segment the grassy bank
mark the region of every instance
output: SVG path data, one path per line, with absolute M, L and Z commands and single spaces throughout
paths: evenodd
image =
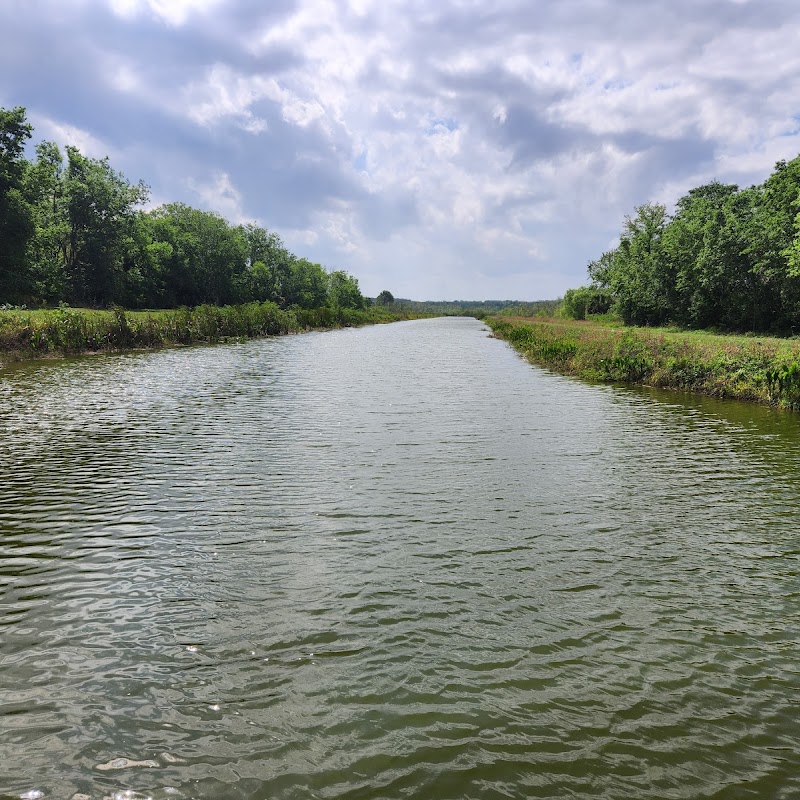
M 158 311 L 131 312 L 118 308 L 106 311 L 66 308 L 50 310 L 0 310 L 0 360 L 20 360 L 54 355 L 155 347 L 284 334 L 312 329 L 351 326 L 394 321 L 420 316 L 376 306 L 362 310 L 330 308 L 283 310 L 273 303 L 266 302 L 224 307 L 207 306 Z
M 594 322 L 493 317 L 486 320 L 496 335 L 508 341 L 531 361 L 562 373 L 593 380 L 628 383 L 697 392 L 721 398 L 733 398 L 798 410 L 800 406 L 800 341 L 793 339 L 720 335 L 701 332 L 677 332 L 664 329 L 616 327 Z

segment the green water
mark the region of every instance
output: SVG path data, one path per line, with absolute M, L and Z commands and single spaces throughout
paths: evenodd
M 442 319 L 206 347 L 28 365 L 0 371 L 0 797 L 18 798 L 544 798 L 797 798 L 800 794 L 797 698 L 800 687 L 800 416 L 679 395 L 583 384 L 530 367 L 474 320 Z

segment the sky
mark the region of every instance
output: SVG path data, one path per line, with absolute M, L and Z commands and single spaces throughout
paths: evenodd
M 151 206 L 177 201 L 220 213 L 233 223 L 255 222 L 277 233 L 296 255 L 354 274 L 368 297 L 387 289 L 397 296 L 421 300 L 550 299 L 587 282 L 586 264 L 616 243 L 625 215 L 644 202 L 663 202 L 669 207 L 691 188 L 715 179 L 747 186 L 764 181 L 777 162 L 800 154 L 800 4 L 791 0 L 339 0 L 0 0 L 0 107 L 25 106 L 35 137 L 75 145 L 92 158 L 108 156 L 114 168 L 151 186 Z

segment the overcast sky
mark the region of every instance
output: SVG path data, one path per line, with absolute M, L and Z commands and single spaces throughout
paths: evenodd
M 744 186 L 764 181 L 777 160 L 800 154 L 800 4 L 793 0 L 404 0 L 0 0 L 0 107 L 26 106 L 35 138 L 78 145 L 90 157 L 109 156 L 115 169 L 152 187 L 152 204 L 177 200 L 220 213 L 233 222 L 254 221 L 280 234 L 293 253 L 353 273 L 368 296 L 387 288 L 397 296 L 419 299 L 546 299 L 586 282 L 586 264 L 614 243 L 626 213 L 645 201 L 672 203 L 689 189 L 715 178 Z

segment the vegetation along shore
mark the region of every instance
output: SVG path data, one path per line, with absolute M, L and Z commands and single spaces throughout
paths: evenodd
M 782 338 L 727 335 L 659 328 L 638 328 L 598 321 L 493 316 L 485 320 L 496 336 L 506 340 L 531 361 L 561 373 L 591 380 L 626 383 L 697 392 L 720 398 L 733 398 L 800 411 L 800 341 Z
M 800 158 L 778 162 L 763 184 L 744 188 L 715 181 L 690 190 L 668 214 L 665 204 L 643 204 L 625 219 L 618 245 L 587 265 L 591 284 L 567 291 L 554 318 L 546 319 L 507 313 L 487 319 L 497 336 L 508 340 L 532 361 L 563 373 L 596 380 L 615 381 L 698 392 L 717 397 L 747 400 L 800 410 L 800 340 L 795 338 L 800 328 Z
M 145 211 L 150 189 L 141 182 L 134 184 L 112 167 L 107 159 L 92 159 L 71 146 L 63 153 L 54 142 L 42 141 L 35 146 L 35 159 L 27 159 L 24 148 L 33 131 L 22 107 L 0 110 L 0 359 L 23 359 L 49 355 L 185 344 L 399 320 L 428 315 L 399 302 L 386 290 L 373 301 L 362 295 L 356 278 L 342 270 L 331 270 L 289 251 L 278 234 L 255 224 L 234 225 L 219 215 L 180 203 L 169 203 Z
M 357 309 L 325 306 L 311 309 L 283 309 L 271 302 L 253 303 L 221 307 L 205 305 L 194 308 L 154 311 L 126 311 L 119 307 L 108 310 L 77 309 L 66 307 L 49 310 L 0 309 L 0 362 L 33 359 L 51 356 L 199 343 L 208 343 L 321 329 L 389 322 L 426 316 L 409 310 L 378 305 Z

